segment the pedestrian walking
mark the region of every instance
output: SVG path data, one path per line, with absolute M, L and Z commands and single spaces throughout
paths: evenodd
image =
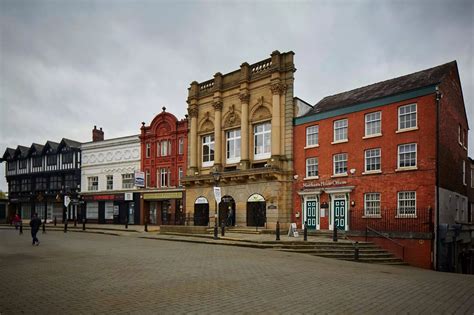
M 15 228 L 17 231 L 19 227 L 21 222 L 21 219 L 18 213 L 16 213 L 13 219 L 13 223 L 15 227 Z
M 42 223 L 38 216 L 35 212 L 30 222 L 31 231 L 32 241 L 32 245 L 34 245 L 38 246 L 40 242 L 36 236 Z

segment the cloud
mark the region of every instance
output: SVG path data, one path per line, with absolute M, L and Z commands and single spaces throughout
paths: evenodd
M 474 116 L 473 41 L 474 36 L 473 5 L 471 1 L 315 1 L 199 1 L 18 1 L 2 0 L 0 4 L 0 148 L 29 145 L 33 142 L 43 143 L 47 140 L 59 141 L 63 137 L 89 142 L 93 125 L 104 127 L 106 138 L 138 133 L 142 121 L 149 123 L 164 105 L 179 118 L 186 113 L 187 88 L 192 80 L 201 81 L 211 79 L 216 72 L 226 73 L 238 69 L 242 62 L 253 63 L 268 57 L 273 50 L 294 51 L 297 70 L 295 74 L 295 95 L 313 104 L 325 96 L 428 68 L 457 59 L 459 67 L 467 111 L 471 122 Z M 469 154 L 474 157 L 474 144 L 471 139 Z M 2 179 L 0 189 L 7 188 Z M 4 177 L 3 167 L 0 176 Z

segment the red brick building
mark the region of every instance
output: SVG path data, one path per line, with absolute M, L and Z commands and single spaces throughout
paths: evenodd
M 187 160 L 187 119 L 178 120 L 173 114 L 167 112 L 164 106 L 163 111 L 155 117 L 149 126 L 145 126 L 144 122 L 142 123 L 140 139 L 141 141 L 141 169 L 145 174 L 145 187 L 142 193 L 141 203 L 142 203 L 143 218 L 148 218 L 148 223 L 159 225 L 167 224 L 174 225 L 184 224 L 186 219 L 185 198 L 185 191 L 183 186 L 181 180 L 185 173 Z
M 321 230 L 338 228 L 355 239 L 362 239 L 368 226 L 370 238 L 414 265 L 429 268 L 437 261 L 431 258 L 438 255 L 438 269 L 448 268 L 449 242 L 444 231 L 463 221 L 462 215 L 467 214 L 467 186 L 463 179 L 467 170 L 467 135 L 468 125 L 456 61 L 440 66 L 324 98 L 307 113 L 295 119 L 294 140 L 295 180 L 293 221 L 301 225 L 306 222 L 309 229 Z M 377 237 L 376 232 L 383 233 L 396 241 Z

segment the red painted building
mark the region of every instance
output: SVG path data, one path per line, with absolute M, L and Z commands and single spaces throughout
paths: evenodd
M 301 226 L 305 221 L 309 229 L 322 230 L 343 229 L 352 239 L 364 239 L 367 227 L 369 238 L 414 265 L 430 269 L 436 263 L 439 270 L 449 269 L 450 242 L 447 231 L 457 224 L 463 223 L 462 213 L 467 213 L 467 186 L 463 181 L 467 160 L 467 135 L 468 125 L 456 61 L 447 64 L 324 98 L 307 113 L 295 119 L 294 141 L 295 180 L 293 221 Z M 378 236 L 378 232 L 390 237 L 394 242 Z
M 148 218 L 148 224 L 165 225 L 163 224 L 176 225 L 184 224 L 186 219 L 185 198 L 185 191 L 182 185 L 181 180 L 185 173 L 187 162 L 187 119 L 178 120 L 173 114 L 167 112 L 164 106 L 163 111 L 155 117 L 149 126 L 142 123 L 140 139 L 141 141 L 141 169 L 145 174 L 145 187 L 142 193 L 141 203 L 142 203 L 143 218 Z

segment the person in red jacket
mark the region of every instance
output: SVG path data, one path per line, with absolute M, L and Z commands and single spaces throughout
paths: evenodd
M 19 229 L 18 228 L 21 222 L 21 219 L 19 215 L 17 214 L 19 213 L 16 213 L 13 219 L 13 223 L 15 227 L 15 229 Z

